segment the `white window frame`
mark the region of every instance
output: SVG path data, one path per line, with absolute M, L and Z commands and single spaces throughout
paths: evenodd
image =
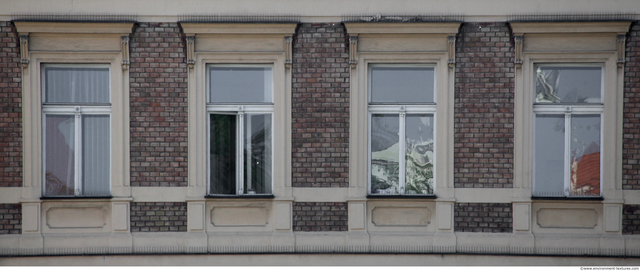
M 111 96 L 112 88 L 111 84 L 112 70 L 109 64 L 72 64 L 66 63 L 62 64 L 56 63 L 41 63 L 40 68 L 41 83 L 42 113 L 42 166 L 44 170 L 42 171 L 43 185 L 42 194 L 47 197 L 70 197 L 70 195 L 46 195 L 46 115 L 71 115 L 75 116 L 74 141 L 74 170 L 74 197 L 88 196 L 84 194 L 82 165 L 83 161 L 82 154 L 82 115 L 109 115 L 109 131 L 112 131 L 111 102 Z M 46 84 L 44 72 L 44 67 L 70 67 L 93 68 L 109 68 L 109 103 L 85 104 L 80 103 L 58 104 L 55 103 L 49 104 L 45 103 Z M 111 176 L 109 176 L 109 191 L 105 191 L 105 196 L 111 195 Z M 109 161 L 111 161 L 112 153 L 111 148 L 109 150 Z M 112 163 L 109 163 L 109 167 L 108 171 L 111 172 Z M 111 137 L 109 136 L 109 143 L 111 147 Z
M 270 101 L 264 102 L 238 103 L 234 102 L 218 103 L 210 103 L 210 84 L 209 67 L 215 66 L 222 67 L 268 67 L 272 69 L 271 75 L 274 76 L 274 69 L 273 64 L 258 63 L 256 64 L 214 64 L 210 63 L 205 65 L 206 75 L 206 86 L 207 103 L 206 107 L 207 115 L 207 152 L 210 152 L 210 123 L 209 116 L 213 114 L 237 115 L 236 126 L 236 189 L 235 194 L 215 194 L 211 193 L 211 178 L 210 155 L 207 155 L 207 195 L 223 196 L 226 195 L 244 195 L 244 176 L 245 172 L 244 161 L 244 144 L 245 134 L 244 127 L 245 121 L 244 114 L 269 114 L 271 117 L 271 149 L 271 193 L 266 195 L 272 195 L 274 187 L 274 153 L 273 149 L 274 143 L 273 130 L 274 120 L 274 88 L 273 77 L 269 81 L 271 85 Z M 266 194 L 255 194 L 256 195 L 264 195 Z M 247 195 L 255 195 L 253 194 L 246 194 Z
M 537 115 L 545 114 L 558 115 L 564 115 L 565 119 L 564 126 L 565 131 L 564 134 L 564 179 L 563 181 L 564 187 L 563 191 L 564 197 L 570 198 L 593 197 L 601 197 L 602 193 L 603 177 L 603 127 L 604 104 L 605 86 L 605 67 L 604 63 L 562 63 L 532 62 L 533 67 L 532 72 L 536 73 L 537 67 L 597 67 L 601 68 L 600 103 L 535 103 L 536 89 L 536 79 L 532 80 L 533 85 L 531 88 L 532 101 L 534 102 L 532 106 L 532 117 L 533 131 L 532 135 L 535 135 L 536 128 L 535 125 Z M 598 195 L 592 196 L 570 196 L 571 182 L 570 178 L 571 174 L 571 133 L 572 115 L 586 115 L 600 115 L 600 175 L 599 190 Z M 532 191 L 533 197 L 561 197 L 559 196 L 553 196 L 537 195 L 533 194 L 536 190 L 537 183 L 535 174 L 536 170 L 535 160 L 536 154 L 536 143 L 533 137 L 532 158 Z M 531 75 L 533 79 L 536 76 Z
M 579 198 L 594 199 L 607 198 L 621 181 L 618 167 L 621 163 L 621 156 L 616 155 L 621 151 L 621 121 L 622 100 L 621 75 L 618 71 L 616 55 L 609 52 L 530 52 L 524 54 L 520 77 L 516 77 L 516 89 L 514 115 L 516 120 L 523 120 L 514 122 L 515 130 L 515 161 L 515 173 L 523 174 L 522 178 L 515 178 L 515 185 L 527 188 L 519 194 L 522 198 L 549 199 L 574 199 Z M 535 179 L 534 175 L 535 143 L 535 116 L 544 112 L 563 114 L 567 113 L 565 106 L 572 106 L 570 114 L 583 114 L 600 110 L 595 107 L 602 108 L 601 118 L 600 191 L 600 197 L 570 196 L 552 197 L 538 196 L 534 193 Z M 562 108 L 550 109 L 549 105 L 541 103 L 535 105 L 535 68 L 540 65 L 545 66 L 602 66 L 602 99 L 601 104 L 585 105 L 583 106 L 594 106 L 594 110 L 586 109 L 581 105 L 571 104 L 562 105 Z
M 368 146 L 367 193 L 371 195 L 392 195 L 431 196 L 435 195 L 435 189 L 437 164 L 436 152 L 437 154 L 437 146 L 436 142 L 437 128 L 436 122 L 437 118 L 437 69 L 436 64 L 430 63 L 405 63 L 401 64 L 377 63 L 370 63 L 367 67 L 367 89 L 369 98 L 367 107 L 368 109 Z M 429 67 L 434 69 L 434 81 L 433 92 L 434 101 L 430 103 L 400 103 L 396 102 L 382 103 L 372 103 L 371 98 L 372 79 L 371 72 L 373 67 Z M 371 146 L 371 123 L 373 114 L 399 114 L 399 169 L 399 194 L 371 194 L 372 157 Z M 434 155 L 433 168 L 433 194 L 405 194 L 406 178 L 406 150 L 405 146 L 406 138 L 406 124 L 405 120 L 407 114 L 411 115 L 426 114 L 431 114 L 434 121 L 433 134 L 434 149 L 433 150 Z

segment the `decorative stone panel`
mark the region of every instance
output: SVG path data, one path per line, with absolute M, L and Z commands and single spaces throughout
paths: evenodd
M 130 205 L 130 214 L 131 232 L 187 232 L 187 204 L 183 202 L 132 202 Z
M 0 234 L 21 234 L 22 224 L 22 209 L 21 204 L 0 204 Z
M 634 23 L 631 28 L 627 37 L 626 44 L 626 61 L 624 69 L 623 132 L 623 143 L 622 188 L 630 190 L 640 190 L 640 24 Z
M 303 231 L 307 232 L 324 231 L 347 231 L 348 211 L 347 203 L 341 202 L 293 202 L 293 231 Z
M 302 24 L 294 38 L 293 50 L 292 91 L 292 187 L 348 187 L 349 101 L 349 55 L 345 31 L 342 25 L 338 23 L 319 23 L 317 24 Z
M 622 222 L 623 234 L 633 234 L 631 235 L 640 234 L 640 205 L 624 205 Z
M 187 82 L 188 72 L 185 49 L 185 39 L 177 23 L 140 23 L 134 30 L 130 43 L 130 96 L 131 166 L 131 186 L 187 186 Z
M 505 23 L 464 23 L 458 35 L 456 44 L 454 140 L 454 182 L 456 188 L 511 188 L 513 184 L 514 118 L 514 48 L 511 40 L 509 28 Z
M 497 233 L 512 232 L 513 223 L 512 222 L 513 215 L 512 208 L 510 203 L 456 203 L 454 209 L 454 231 L 459 232 L 480 232 Z
M 20 53 L 19 38 L 13 26 L 10 22 L 0 22 L 0 61 L 0 187 L 18 187 L 22 186 L 22 174 L 23 170 L 22 155 L 22 110 L 21 106 L 22 100 L 22 71 L 20 65 Z

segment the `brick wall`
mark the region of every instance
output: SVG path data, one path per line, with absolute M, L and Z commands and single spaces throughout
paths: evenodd
M 622 226 L 623 228 L 622 230 L 623 234 L 640 234 L 640 205 L 624 205 L 623 212 Z
M 459 232 L 486 232 L 493 233 L 512 232 L 512 208 L 510 203 L 456 203 L 454 211 L 454 231 Z
M 19 44 L 19 40 L 14 28 L 10 22 L 0 22 L 0 129 L 0 187 L 22 187 L 22 119 L 21 100 L 22 96 L 21 83 L 21 74 Z
M 131 186 L 187 186 L 187 69 L 184 37 L 177 23 L 140 23 L 134 30 L 130 43 L 130 84 L 131 98 L 130 102 L 131 160 Z
M 313 231 L 347 231 L 348 212 L 347 203 L 341 202 L 293 202 L 293 231 L 304 231 L 308 232 Z
M 293 52 L 292 87 L 292 186 L 297 187 L 348 187 L 348 163 L 349 81 L 348 49 L 345 31 L 340 23 L 326 23 L 324 24 L 302 24 L 294 39 Z
M 22 214 L 21 204 L 0 204 L 0 234 L 21 234 L 22 218 L 21 216 Z
M 454 145 L 454 182 L 456 188 L 511 188 L 513 183 L 514 91 L 514 50 L 508 26 L 504 23 L 464 23 L 457 37 L 456 48 Z
M 130 206 L 130 214 L 131 232 L 183 232 L 187 231 L 187 205 L 183 202 L 132 202 Z
M 623 130 L 623 189 L 631 189 L 636 190 L 640 189 L 640 25 L 636 23 L 632 26 L 626 41 L 626 58 L 624 82 Z

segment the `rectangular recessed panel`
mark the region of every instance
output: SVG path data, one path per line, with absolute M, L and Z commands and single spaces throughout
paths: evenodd
M 106 219 L 107 213 L 105 209 L 100 207 L 79 207 L 77 208 L 50 208 L 46 213 L 46 220 L 48 228 L 103 228 L 106 224 Z
M 425 207 L 375 207 L 372 211 L 372 223 L 377 226 L 426 226 L 430 223 L 431 217 L 431 213 L 429 209 Z
M 219 227 L 242 226 L 264 226 L 268 224 L 268 209 L 265 207 L 214 207 L 211 212 L 211 222 L 214 226 Z
M 593 228 L 597 225 L 598 219 L 598 212 L 594 209 L 562 209 L 540 208 L 537 213 L 537 223 L 542 228 Z

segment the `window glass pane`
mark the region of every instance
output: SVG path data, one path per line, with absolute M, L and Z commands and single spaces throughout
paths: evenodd
M 245 114 L 244 118 L 245 126 L 244 154 L 245 158 L 244 165 L 245 169 L 244 180 L 244 194 L 271 194 L 271 175 L 272 169 L 271 159 L 272 155 L 271 140 L 271 114 L 259 114 L 253 115 Z
M 573 114 L 571 122 L 571 187 L 570 196 L 600 196 L 600 128 L 601 126 L 600 115 L 579 115 Z
M 88 196 L 106 196 L 110 194 L 110 120 L 109 115 L 84 115 L 82 118 L 82 163 L 83 195 Z
M 536 103 L 602 103 L 601 96 L 601 79 L 602 81 L 601 67 L 537 67 L 536 72 Z
M 371 102 L 376 103 L 434 103 L 434 67 L 395 67 L 371 66 Z
M 236 194 L 236 131 L 237 119 L 236 115 L 226 115 L 210 114 L 210 194 Z
M 74 153 L 75 149 L 75 115 L 45 115 L 45 175 L 46 183 L 45 194 L 50 196 L 65 195 L 74 195 L 75 184 L 74 180 L 75 176 L 75 157 Z
M 97 67 L 71 67 L 49 66 L 44 66 L 43 71 L 44 82 L 43 85 L 45 100 L 46 103 L 109 103 L 110 76 L 108 67 L 101 68 Z
M 399 115 L 395 114 L 372 114 L 371 119 L 371 194 L 399 194 Z
M 247 103 L 272 102 L 272 67 L 232 67 L 208 66 L 209 78 L 209 103 Z
M 535 120 L 535 133 L 534 138 L 535 146 L 534 171 L 535 177 L 534 196 L 564 196 L 564 177 L 565 121 L 565 115 L 553 115 L 537 114 Z
M 419 115 L 406 115 L 405 120 L 406 125 L 405 132 L 406 137 L 405 148 L 406 169 L 405 182 L 405 194 L 433 194 L 433 163 L 434 159 L 433 124 L 433 115 L 427 114 Z

